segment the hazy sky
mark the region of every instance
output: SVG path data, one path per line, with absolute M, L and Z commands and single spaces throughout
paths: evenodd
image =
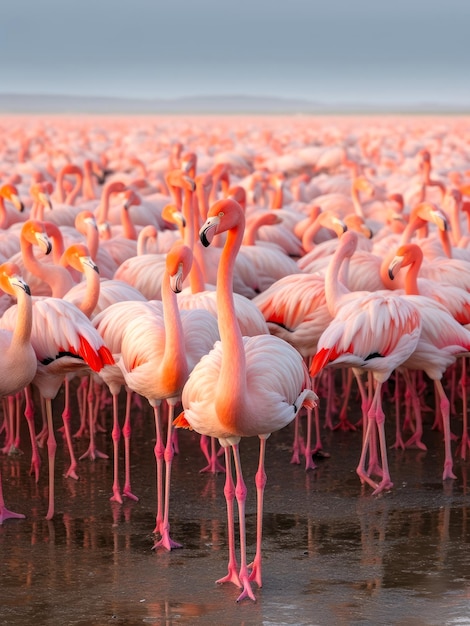
M 227 94 L 267 95 L 305 98 L 321 102 L 415 103 L 426 102 L 470 105 L 470 0 L 180 0 L 10 0 L 2 4 L 0 24 L 0 91 L 4 93 L 46 93 L 168 98 L 188 95 Z

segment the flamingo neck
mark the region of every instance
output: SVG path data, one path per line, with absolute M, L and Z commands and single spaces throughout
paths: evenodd
M 235 261 L 243 239 L 243 228 L 239 225 L 228 231 L 226 241 L 220 258 L 217 276 L 217 303 L 219 332 L 222 344 L 223 357 L 219 380 L 219 387 L 224 394 L 235 385 L 237 389 L 237 393 L 230 393 L 235 397 L 244 397 L 241 392 L 246 388 L 245 371 L 245 354 L 243 340 L 236 315 L 233 292 L 233 280 Z
M 12 339 L 11 348 L 16 350 L 19 347 L 29 346 L 30 344 L 33 320 L 32 299 L 22 288 L 16 288 L 17 306 L 17 317 Z
M 100 277 L 98 272 L 94 269 L 86 265 L 85 270 L 85 278 L 86 284 L 85 293 L 79 307 L 82 312 L 90 319 L 98 303 L 100 292 Z
M 82 192 L 84 200 L 95 200 L 96 198 L 95 188 L 93 182 L 92 175 L 91 166 L 85 166 L 84 169 L 84 176 L 82 186 Z
M 280 185 L 276 187 L 273 197 L 271 205 L 272 210 L 273 209 L 280 209 L 283 207 L 284 201 L 284 194 L 283 187 L 284 186 Z
M 203 252 L 202 246 L 197 235 L 197 223 L 199 212 L 196 205 L 193 201 L 193 193 L 189 190 L 185 190 L 183 206 L 183 214 L 186 225 L 184 229 L 183 236 L 184 244 L 188 246 L 193 253 L 193 260 L 189 274 L 189 282 L 191 293 L 198 293 L 205 290 L 205 278 L 206 274 L 205 267 L 205 256 Z
M 365 219 L 365 217 L 362 205 L 360 198 L 360 194 L 359 189 L 357 184 L 353 183 L 351 192 L 351 196 L 354 209 L 355 213 L 361 217 L 361 218 Z
M 337 311 L 340 305 L 340 300 L 351 292 L 345 283 L 341 281 L 347 281 L 347 271 L 342 271 L 343 262 L 349 263 L 350 256 L 343 247 L 340 245 L 330 261 L 325 274 L 325 297 L 330 316 L 335 317 Z
M 243 238 L 243 244 L 251 246 L 255 245 L 258 238 L 258 233 L 261 226 L 266 225 L 272 225 L 272 213 L 266 212 L 252 218 L 246 225 Z
M 408 295 L 419 295 L 418 280 L 418 276 L 421 263 L 416 260 L 413 260 L 408 267 L 406 274 L 404 283 L 405 293 Z
M 163 315 L 165 331 L 165 345 L 163 354 L 160 365 L 160 371 L 167 387 L 170 391 L 170 397 L 180 394 L 189 374 L 188 364 L 185 352 L 183 328 L 180 313 L 177 302 L 177 297 L 171 288 L 168 272 L 165 273 L 162 283 L 162 295 Z
M 122 234 L 124 238 L 136 241 L 137 239 L 137 232 L 133 221 L 129 212 L 129 209 L 124 205 L 121 210 L 121 224 L 123 229 Z
M 65 202 L 67 205 L 74 206 L 79 193 L 82 189 L 83 177 L 77 174 L 75 183 L 73 189 L 66 195 Z
M 70 274 L 65 268 L 55 265 L 55 262 L 47 266 L 35 257 L 32 244 L 21 239 L 21 250 L 25 268 L 37 277 L 50 286 L 53 297 L 57 297 L 61 298 L 75 284 Z

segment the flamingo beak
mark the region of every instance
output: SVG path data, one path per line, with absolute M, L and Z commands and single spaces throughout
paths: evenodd
M 404 258 L 403 256 L 398 256 L 398 255 L 394 257 L 389 265 L 388 272 L 389 277 L 392 281 L 395 278 L 399 271 L 402 265 Z
M 180 263 L 177 271 L 174 275 L 170 276 L 170 286 L 174 293 L 179 293 L 182 291 L 183 285 L 183 265 L 184 264 Z
M 201 228 L 199 232 L 199 236 L 200 240 L 204 247 L 208 247 L 211 243 L 216 232 L 220 220 L 219 216 L 214 216 L 208 218 L 205 223 Z

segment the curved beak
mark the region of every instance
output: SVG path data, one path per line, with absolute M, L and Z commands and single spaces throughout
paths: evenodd
M 43 251 L 45 255 L 48 255 L 52 250 L 52 243 L 48 236 L 44 233 L 39 232 L 37 233 L 36 234 L 36 239 L 39 246 Z
M 43 192 L 42 192 L 38 194 L 38 197 L 43 205 L 48 207 L 48 208 L 52 210 L 53 208 L 51 200 L 48 194 Z
M 23 278 L 19 276 L 12 276 L 10 280 L 11 285 L 13 286 L 17 286 L 24 290 L 24 291 L 27 295 L 31 296 L 31 291 L 29 285 L 25 282 Z
M 184 264 L 180 263 L 177 271 L 174 275 L 170 276 L 170 286 L 174 293 L 179 293 L 182 291 L 183 287 L 183 265 Z
M 212 241 L 217 229 L 220 220 L 218 216 L 214 216 L 208 218 L 205 223 L 201 228 L 199 232 L 199 236 L 200 240 L 204 247 L 208 247 Z
M 22 201 L 20 200 L 19 196 L 15 194 L 11 194 L 10 200 L 19 212 L 23 212 L 24 210 L 24 205 Z
M 81 258 L 82 265 L 90 268 L 94 271 L 99 274 L 99 269 L 98 267 L 90 256 L 86 256 Z
M 392 260 L 389 265 L 388 270 L 388 274 L 390 279 L 392 280 L 395 278 L 399 271 L 402 265 L 404 258 L 403 256 L 396 255 Z

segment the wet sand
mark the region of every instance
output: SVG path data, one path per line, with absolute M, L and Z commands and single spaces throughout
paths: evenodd
M 30 448 L 26 430 L 22 442 L 23 455 L 0 457 L 7 506 L 26 515 L 25 520 L 7 520 L 0 528 L 0 625 L 55 624 L 82 626 L 157 624 L 331 625 L 400 624 L 408 626 L 470 624 L 470 506 L 468 492 L 468 461 L 455 461 L 456 480 L 442 483 L 443 451 L 442 434 L 431 430 L 432 416 L 426 415 L 424 440 L 429 450 L 390 450 L 390 467 L 394 490 L 374 498 L 369 487 L 361 485 L 355 471 L 359 457 L 362 433 L 323 430 L 324 448 L 332 457 L 317 460 L 317 469 L 309 471 L 290 463 L 293 425 L 268 439 L 266 466 L 268 479 L 265 498 L 263 588 L 254 587 L 257 603 L 247 600 L 237 604 L 238 588 L 214 583 L 227 569 L 226 512 L 223 492 L 224 476 L 199 473 L 204 461 L 195 433 L 179 431 L 180 452 L 174 459 L 170 518 L 173 538 L 185 546 L 171 552 L 152 550 L 156 510 L 153 418 L 149 408 L 133 408 L 132 469 L 134 492 L 140 497 L 138 502 L 126 501 L 121 505 L 110 502 L 112 479 L 110 416 L 108 434 L 98 434 L 98 446 L 110 455 L 110 460 L 79 461 L 79 481 L 63 478 L 66 464 L 63 441 L 58 436 L 56 516 L 47 522 L 47 450 L 42 448 L 43 465 L 38 485 L 29 474 Z M 254 557 L 256 493 L 253 481 L 257 463 L 257 439 L 241 442 L 243 468 L 248 489 L 247 510 L 248 559 Z M 86 451 L 87 440 L 76 440 L 77 454 Z M 56 403 L 56 426 L 60 427 L 60 395 Z M 459 432 L 460 420 L 453 418 L 453 432 Z M 392 443 L 394 426 L 391 418 L 388 425 Z

